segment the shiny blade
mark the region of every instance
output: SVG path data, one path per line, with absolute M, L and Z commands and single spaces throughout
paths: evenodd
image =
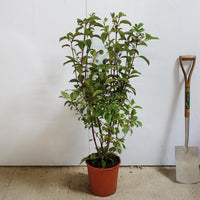
M 185 150 L 185 146 L 176 146 L 175 149 L 176 168 L 176 180 L 181 183 L 196 183 L 200 181 L 199 167 L 198 152 L 198 147 L 196 146 L 192 146 L 188 147 L 188 151 L 186 153 Z

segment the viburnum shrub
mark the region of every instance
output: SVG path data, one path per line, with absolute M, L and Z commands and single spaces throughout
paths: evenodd
M 138 119 L 136 110 L 141 107 L 136 105 L 133 97 L 136 94 L 132 79 L 141 75 L 134 64 L 135 59 L 143 59 L 149 66 L 149 60 L 144 56 L 139 53 L 139 46 L 147 46 L 146 42 L 153 39 L 159 39 L 145 32 L 142 23 L 132 25 L 130 21 L 124 19 L 126 15 L 120 11 L 119 14 L 111 13 L 110 24 L 108 18 L 101 19 L 93 13 L 87 18 L 81 19 L 77 19 L 77 26 L 74 33 L 70 32 L 59 39 L 64 42 L 62 46 L 71 49 L 70 55 L 67 55 L 67 61 L 63 64 L 73 68 L 74 78 L 68 81 L 74 84 L 73 90 L 66 90 L 61 92 L 61 97 L 67 100 L 64 102 L 79 115 L 79 119 L 84 123 L 85 127 L 91 130 L 92 140 L 97 151 L 84 158 L 80 162 L 89 161 L 94 167 L 104 168 L 115 165 L 115 155 L 122 152 L 122 148 L 125 148 L 125 137 L 130 130 L 131 135 L 134 128 L 142 126 L 142 124 Z

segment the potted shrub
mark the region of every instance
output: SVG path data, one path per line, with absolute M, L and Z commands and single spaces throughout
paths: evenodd
M 123 18 L 127 15 L 121 12 L 117 14 L 111 12 L 111 19 L 105 18 L 102 20 L 93 13 L 87 18 L 83 19 L 77 19 L 77 26 L 74 33 L 70 32 L 59 39 L 63 42 L 62 47 L 66 47 L 71 50 L 71 54 L 66 56 L 67 60 L 64 64 L 73 68 L 74 78 L 68 81 L 75 85 L 71 91 L 67 90 L 61 92 L 61 97 L 65 99 L 65 103 L 79 115 L 78 119 L 84 123 L 85 127 L 91 130 L 92 140 L 97 151 L 82 159 L 81 163 L 85 161 L 88 167 L 89 182 L 91 191 L 94 195 L 107 196 L 115 192 L 117 183 L 117 177 L 120 159 L 117 155 L 121 153 L 123 148 L 125 149 L 124 141 L 128 131 L 132 134 L 134 128 L 142 126 L 142 124 L 138 119 L 136 110 L 141 107 L 136 105 L 134 100 L 135 90 L 132 79 L 141 75 L 134 65 L 135 58 L 141 58 L 149 65 L 149 60 L 139 53 L 138 47 L 143 46 L 147 46 L 146 42 L 153 39 L 158 39 L 145 32 L 142 23 L 132 25 L 131 22 Z

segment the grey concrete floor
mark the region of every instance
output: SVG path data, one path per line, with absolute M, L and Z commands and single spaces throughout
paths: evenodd
M 98 197 L 91 194 L 88 186 L 87 167 L 0 167 L 0 200 L 96 200 L 100 199 L 119 200 L 182 200 L 200 200 L 200 183 L 194 184 L 180 184 L 175 181 L 175 167 L 144 167 L 140 168 L 136 167 L 120 167 L 118 181 L 118 185 L 116 193 L 108 197 Z

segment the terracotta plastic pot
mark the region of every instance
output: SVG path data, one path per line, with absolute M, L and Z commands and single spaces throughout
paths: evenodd
M 93 167 L 86 162 L 88 168 L 88 172 L 89 184 L 91 192 L 95 195 L 104 197 L 112 194 L 115 193 L 117 186 L 118 172 L 121 161 L 119 157 L 119 164 L 111 168 L 101 169 L 103 168 L 97 168 Z

